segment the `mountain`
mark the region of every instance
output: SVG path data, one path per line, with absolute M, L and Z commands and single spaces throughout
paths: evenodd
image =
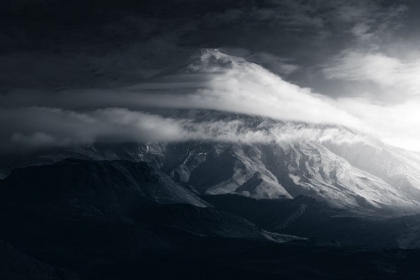
M 260 76 L 247 75 L 253 71 L 267 71 L 242 59 L 226 55 L 214 50 L 204 50 L 183 63 L 170 68 L 142 83 L 124 89 L 134 91 L 151 90 L 158 96 L 169 93 L 181 97 L 193 92 L 197 107 L 190 108 L 190 104 L 165 108 L 157 107 L 142 109 L 148 114 L 172 120 L 171 124 L 180 126 L 183 140 L 139 143 L 122 141 L 114 143 L 105 140 L 91 144 L 67 146 L 20 155 L 12 155 L 1 158 L 0 203 L 0 238 L 8 243 L 0 243 L 0 259 L 12 258 L 11 268 L 28 266 L 45 270 L 48 277 L 70 279 L 77 274 L 83 279 L 138 279 L 139 275 L 146 278 L 227 279 L 356 279 L 362 273 L 369 279 L 418 279 L 420 203 L 420 155 L 389 146 L 367 134 L 336 123 L 323 124 L 276 118 L 276 108 L 254 115 L 262 107 L 257 104 L 241 111 L 236 103 L 247 97 L 240 93 L 253 83 L 232 85 L 240 89 L 237 97 L 225 100 L 222 74 L 237 75 L 237 70 L 245 68 L 245 80 L 259 80 Z M 209 100 L 210 106 L 203 106 L 201 100 Z M 272 103 L 270 94 L 266 94 L 267 104 Z M 228 101 L 223 108 L 215 105 Z M 0 267 L 7 274 L 12 269 Z
M 18 157 L 9 156 L 2 164 L 4 202 L 16 193 L 7 190 L 20 189 L 23 195 L 13 197 L 16 201 L 37 198 L 39 203 L 65 203 L 70 207 L 101 213 L 129 212 L 142 204 L 189 204 L 199 207 L 209 207 L 199 196 L 233 194 L 259 200 L 292 201 L 302 196 L 314 198 L 316 202 L 338 211 L 341 216 L 368 218 L 387 218 L 418 214 L 420 210 L 420 158 L 418 154 L 389 146 L 367 134 L 339 124 L 321 124 L 298 121 L 281 121 L 268 115 L 262 116 L 238 112 L 234 109 L 206 107 L 193 108 L 185 107 L 161 108 L 153 107 L 144 110 L 149 114 L 178 121 L 184 125 L 185 141 L 178 141 L 139 143 L 130 142 L 116 143 L 98 143 L 61 148 Z M 261 78 L 258 73 L 267 73 L 263 68 L 244 59 L 224 54 L 217 50 L 206 49 L 195 54 L 182 63 L 177 64 L 144 82 L 124 89 L 141 93 L 145 89 L 152 90 L 157 96 L 173 91 L 174 95 L 184 96 L 189 92 L 198 90 L 197 99 L 204 98 L 225 99 L 212 89 L 226 90 L 221 83 L 223 75 L 235 75 L 239 72 L 251 79 Z M 32 178 L 31 187 L 27 186 L 26 178 Z M 269 93 L 261 93 L 264 98 L 272 98 Z M 238 98 L 225 100 L 239 102 L 243 95 Z M 214 95 L 198 96 L 209 91 Z M 270 76 L 274 81 L 278 82 L 278 78 Z M 85 186 L 97 186 L 94 190 Z M 236 84 L 242 90 L 244 85 Z M 155 186 L 160 186 L 157 193 Z
M 109 160 L 122 159 L 135 162 L 146 161 L 168 175 L 173 181 L 183 185 L 198 194 L 227 194 L 232 193 L 258 199 L 294 198 L 302 195 L 313 197 L 334 207 L 368 215 L 405 215 L 419 213 L 420 205 L 418 163 L 401 153 L 397 153 L 393 148 L 382 144 L 378 146 L 367 137 L 359 136 L 362 140 L 358 142 L 339 144 L 329 141 L 310 141 L 303 139 L 294 139 L 288 142 L 270 143 L 189 142 L 185 143 L 162 143 L 109 145 L 101 144 L 37 156 L 23 165 L 41 164 L 55 162 L 67 157 L 96 160 Z M 299 131 L 299 124 L 286 124 L 272 120 L 270 126 L 287 126 Z M 344 128 L 334 128 L 345 137 L 354 137 L 352 132 Z M 268 120 L 251 119 L 249 123 L 260 127 L 266 124 Z M 245 116 L 233 116 L 247 121 L 252 118 Z M 321 131 L 329 128 L 315 128 Z
M 98 143 L 43 152 L 4 163 L 0 174 L 6 177 L 13 168 L 54 163 L 67 158 L 98 160 L 125 160 L 134 162 L 145 161 L 166 174 L 175 182 L 197 194 L 235 194 L 258 199 L 296 198 L 301 195 L 312 197 L 333 207 L 364 215 L 408 215 L 420 213 L 420 158 L 418 154 L 394 148 L 367 134 L 339 124 L 322 124 L 298 121 L 281 121 L 273 117 L 279 111 L 277 107 L 270 108 L 272 102 L 264 103 L 267 112 L 260 112 L 260 116 L 253 115 L 260 107 L 256 100 L 254 108 L 235 103 L 248 98 L 247 85 L 253 90 L 260 90 L 255 84 L 265 76 L 267 84 L 273 84 L 260 94 L 262 99 L 272 100 L 274 95 L 281 95 L 286 93 L 276 91 L 276 86 L 284 86 L 283 81 L 263 68 L 242 58 L 227 55 L 213 49 L 205 49 L 196 53 L 182 63 L 176 64 L 146 81 L 123 89 L 141 94 L 145 91 L 152 91 L 155 97 L 169 94 L 181 98 L 191 93 L 195 99 L 191 102 L 198 107 L 191 108 L 183 104 L 164 109 L 158 107 L 142 108 L 146 112 L 160 117 L 179 121 L 184 127 L 185 141 L 169 141 L 142 143 Z M 223 78 L 230 75 L 239 82 L 233 86 L 225 87 Z M 230 93 L 235 87 L 239 87 L 239 92 Z M 165 184 L 172 185 L 169 179 Z M 225 106 L 218 106 L 225 101 Z M 297 91 L 296 96 L 303 95 Z

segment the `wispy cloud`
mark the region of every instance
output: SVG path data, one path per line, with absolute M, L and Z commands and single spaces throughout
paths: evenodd
M 370 52 L 366 53 L 348 50 L 344 52 L 334 59 L 323 71 L 328 79 L 336 79 L 348 81 L 371 82 L 381 87 L 396 90 L 400 96 L 420 95 L 420 67 L 420 58 L 409 61 L 405 61 L 376 52 Z
M 213 114 L 213 119 L 199 121 L 189 118 L 172 118 L 119 108 L 111 108 L 91 111 L 83 113 L 58 109 L 38 107 L 9 110 L 0 109 L 0 115 L 1 119 L 0 124 L 4 129 L 0 134 L 0 153 L 25 152 L 40 149 L 58 148 L 79 145 L 88 145 L 97 142 L 109 142 L 113 143 L 126 142 L 161 142 L 206 141 L 252 143 L 290 143 L 296 141 L 323 142 L 328 141 L 336 143 L 366 141 L 363 137 L 355 135 L 345 130 L 334 128 L 321 128 L 298 124 L 268 121 L 263 120 L 247 122 L 246 118 L 231 120 L 218 120 Z M 13 125 L 8 125 L 6 119 L 13 119 Z

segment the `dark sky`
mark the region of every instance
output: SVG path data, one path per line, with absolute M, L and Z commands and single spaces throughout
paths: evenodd
M 419 28 L 420 5 L 418 1 L 344 0 L 293 0 L 239 1 L 180 0 L 176 1 L 92 0 L 67 1 L 63 0 L 4 0 L 0 10 L 0 90 L 3 114 L 9 114 L 5 109 L 26 114 L 24 108 L 39 106 L 63 110 L 82 110 L 66 105 L 61 101 L 45 103 L 47 99 L 58 100 L 64 90 L 78 90 L 77 107 L 83 107 L 84 101 L 97 96 L 83 92 L 88 90 L 118 88 L 148 81 L 156 75 L 180 66 L 193 54 L 204 48 L 216 48 L 225 54 L 243 58 L 248 62 L 260 65 L 278 76 L 285 82 L 295 85 L 303 92 L 308 88 L 310 97 L 317 96 L 366 123 L 370 127 L 379 128 L 375 133 L 388 143 L 412 149 L 418 149 L 420 134 L 416 120 L 419 116 L 420 75 Z M 23 131 L 13 124 L 2 137 L 8 141 L 22 135 L 43 135 L 40 127 Z M 127 105 L 109 101 L 104 108 L 119 107 L 130 109 Z M 71 125 L 66 131 L 72 132 Z M 297 119 L 307 120 L 305 116 Z
M 10 71 L 1 71 L 15 75 L 14 71 L 38 72 L 38 67 L 46 67 L 38 60 L 44 60 L 43 55 L 51 55 L 49 64 L 60 63 L 88 76 L 87 68 L 102 68 L 101 62 L 88 60 L 83 56 L 90 56 L 94 59 L 118 51 L 123 52 L 137 43 L 143 71 L 165 68 L 184 53 L 185 49 L 204 48 L 241 48 L 253 53 L 264 52 L 274 55 L 300 67 L 300 71 L 288 79 L 330 95 L 354 94 L 336 82 L 324 83 L 325 75 L 319 70 L 335 56 L 346 50 L 353 49 L 368 51 L 374 48 L 387 53 L 400 51 L 395 49 L 407 47 L 405 42 L 408 37 L 413 45 L 417 42 L 416 13 L 409 8 L 414 5 L 405 1 L 327 1 L 323 0 L 303 1 L 288 0 L 276 1 L 209 1 L 205 0 L 165 1 L 136 1 L 132 0 L 114 1 L 92 1 L 39 0 L 16 1 L 5 1 L 1 27 L 2 52 L 13 58 L 13 54 L 24 52 L 34 52 L 34 58 L 21 57 L 21 62 Z M 52 73 L 45 73 L 45 79 L 62 84 L 66 82 L 62 73 L 51 70 Z M 7 75 L 0 82 L 9 86 L 25 85 L 26 80 L 12 79 Z M 74 86 L 78 83 L 90 83 L 84 80 L 78 81 L 69 73 L 67 82 Z M 15 62 L 2 62 L 3 70 Z M 37 82 L 28 79 L 29 87 Z M 399 40 L 403 41 L 402 46 L 397 45 Z M 105 73 L 116 75 L 120 73 Z

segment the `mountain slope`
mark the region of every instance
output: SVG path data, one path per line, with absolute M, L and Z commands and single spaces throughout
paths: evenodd
M 5 280 L 9 279 L 18 280 L 32 279 L 37 280 L 80 280 L 80 278 L 74 273 L 70 271 L 52 266 L 41 262 L 21 252 L 4 241 L 0 240 L 0 278 Z
M 170 255 L 189 250 L 213 250 L 214 243 L 247 242 L 276 244 L 301 239 L 293 236 L 267 232 L 242 218 L 215 208 L 185 188 L 174 183 L 162 172 L 143 162 L 115 161 L 99 161 L 68 159 L 51 165 L 33 166 L 15 170 L 4 180 L 0 181 L 0 235 L 18 249 L 42 261 L 56 266 L 70 268 L 84 277 L 99 265 L 140 262 L 152 255 Z
M 57 204 L 63 203 L 76 207 L 83 207 L 87 205 L 99 211 L 121 211 L 139 206 L 143 203 L 159 203 L 163 204 L 174 203 L 186 203 L 201 207 L 208 206 L 192 193 L 172 182 L 166 175 L 143 162 L 111 161 L 88 161 L 72 159 L 67 159 L 51 165 L 33 166 L 21 169 L 16 169 L 4 180 L 0 182 L 0 190 L 3 195 L 2 200 L 23 201 Z
M 391 218 L 373 216 L 369 217 L 350 216 L 344 210 L 333 208 L 312 198 L 300 196 L 292 200 L 257 200 L 234 195 L 217 195 L 202 197 L 216 207 L 242 217 L 267 230 L 284 234 L 296 235 L 316 240 L 322 244 L 330 242 L 337 243 L 345 246 L 371 248 L 419 248 L 418 227 L 420 216 L 416 215 Z

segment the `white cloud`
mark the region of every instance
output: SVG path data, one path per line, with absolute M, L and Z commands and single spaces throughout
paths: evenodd
M 400 104 L 385 106 L 376 104 L 372 104 L 369 100 L 359 99 L 343 98 L 338 101 L 340 106 L 371 125 L 375 130 L 380 139 L 389 144 L 399 147 L 412 150 L 420 151 L 420 126 L 419 122 L 420 118 L 420 99 L 418 98 Z
M 259 120 L 255 128 L 255 121 L 250 123 L 246 119 L 236 120 L 217 120 L 217 115 L 212 114 L 212 118 L 197 122 L 194 118 L 167 118 L 160 116 L 118 108 L 112 108 L 96 110 L 83 113 L 65 110 L 37 107 L 10 110 L 6 109 L 0 109 L 0 125 L 5 128 L 0 135 L 0 152 L 4 153 L 17 151 L 24 152 L 35 149 L 91 144 L 98 141 L 105 142 L 176 142 L 193 140 L 206 141 L 253 143 L 278 143 L 296 141 L 312 141 L 319 142 L 330 141 L 342 143 L 343 142 L 364 141 L 363 138 L 336 128 L 320 128 L 292 123 L 287 123 Z M 13 119 L 13 125 L 8 126 L 5 117 Z
M 334 79 L 352 81 L 371 82 L 383 88 L 392 89 L 400 95 L 411 96 L 420 94 L 420 58 L 412 61 L 403 61 L 397 58 L 387 56 L 381 53 L 366 53 L 354 51 L 345 51 L 330 64 L 325 67 L 324 73 L 328 79 Z
M 173 120 L 140 112 L 134 112 L 123 109 L 110 108 L 91 111 L 84 113 L 53 108 L 37 107 L 30 108 L 8 109 L 0 109 L 0 126 L 3 128 L 0 134 L 1 142 L 1 149 L 5 152 L 12 150 L 19 149 L 51 147 L 58 147 L 82 144 L 90 144 L 97 141 L 108 142 L 113 142 L 136 141 L 142 142 L 153 141 L 179 141 L 184 139 L 183 131 L 179 123 Z

